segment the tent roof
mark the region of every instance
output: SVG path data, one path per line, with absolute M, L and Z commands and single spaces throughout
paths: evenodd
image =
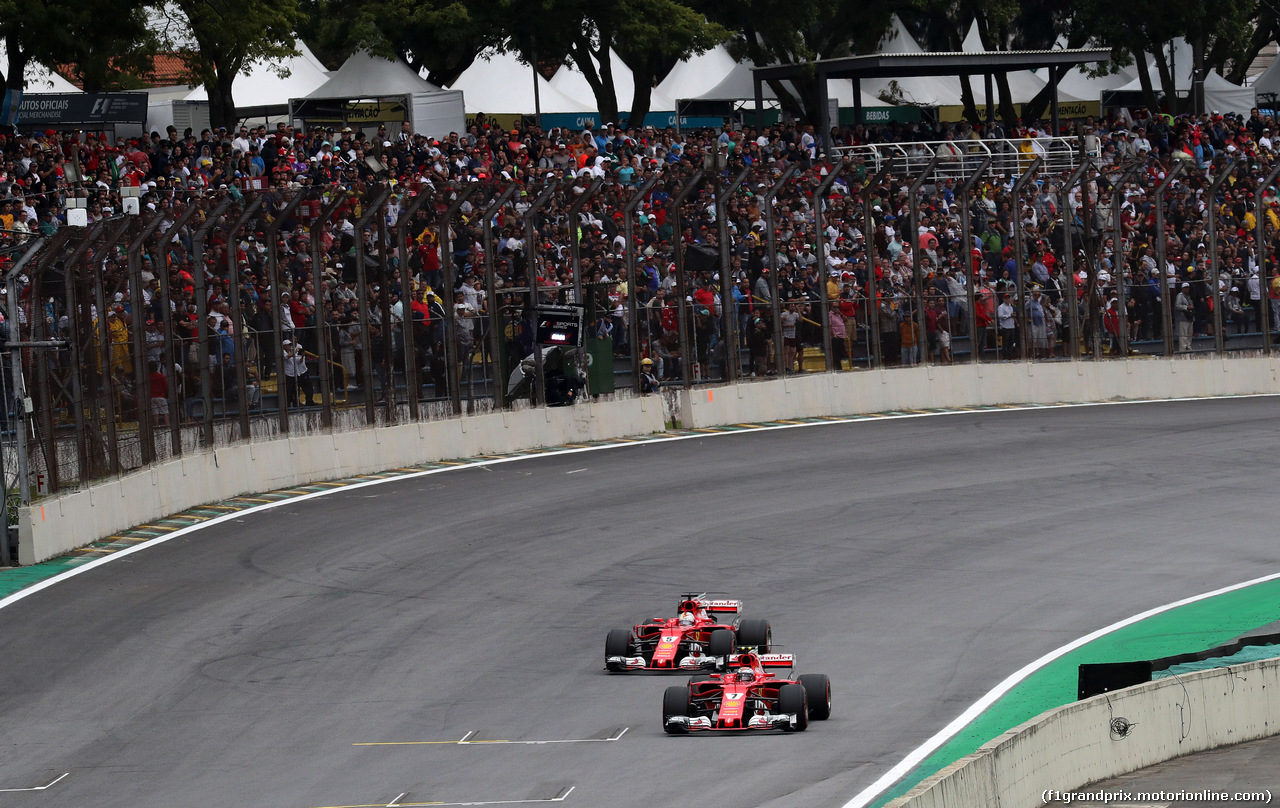
M 1026 103 L 1036 96 L 1047 85 L 1047 79 L 1040 77 L 1030 70 L 1009 72 L 1007 76 L 1012 104 Z M 962 46 L 963 53 L 988 53 L 983 46 L 976 21 L 971 24 Z M 986 96 L 985 81 L 971 81 L 971 86 L 976 102 L 985 104 L 988 100 Z M 1065 102 L 1085 100 L 1065 91 L 1059 82 L 1059 102 Z M 999 95 L 993 83 L 993 93 Z
M 464 91 L 465 105 L 467 113 L 532 114 L 535 110 L 532 82 L 528 79 L 533 69 L 521 63 L 515 54 L 490 51 L 483 52 L 453 83 L 449 89 Z M 580 102 L 557 89 L 542 76 L 537 75 L 541 111 L 549 113 L 593 112 L 593 106 Z
M 725 45 L 719 45 L 705 53 L 693 56 L 678 63 L 655 89 L 655 92 L 673 99 L 696 98 L 713 88 L 732 72 L 738 64 L 729 53 Z
M 285 61 L 283 65 L 290 72 L 287 77 L 280 77 L 268 62 L 258 62 L 251 66 L 246 74 L 239 76 L 233 86 L 233 95 L 237 107 L 244 108 L 287 105 L 290 99 L 304 97 L 327 82 L 330 75 L 302 41 L 294 42 L 299 54 Z M 204 86 L 197 86 L 183 100 L 194 101 L 209 100 Z
M 551 86 L 579 102 L 595 107 L 595 95 L 581 70 L 575 65 L 564 63 L 550 81 Z M 615 92 L 620 111 L 625 111 L 634 96 L 634 75 L 614 50 L 609 50 Z M 675 111 L 674 99 L 658 92 L 655 88 L 651 96 L 650 109 L 655 112 Z M 598 70 L 598 63 L 593 56 L 593 60 Z
M 33 62 L 28 62 L 24 72 L 24 77 L 26 85 L 24 92 L 33 93 L 79 93 L 83 91 L 56 72 L 40 64 Z M 9 71 L 9 63 L 4 42 L 0 39 L 0 63 L 6 76 Z
M 1259 93 L 1280 93 L 1280 58 L 1275 58 L 1264 71 L 1255 78 L 1252 87 Z
M 393 61 L 375 57 L 365 50 L 360 50 L 351 56 L 325 83 L 306 95 L 307 98 L 371 98 L 392 95 L 441 92 L 441 88 L 423 79 L 400 58 Z

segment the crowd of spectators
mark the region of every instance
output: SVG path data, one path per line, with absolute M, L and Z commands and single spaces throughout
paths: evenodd
M 806 349 L 822 345 L 823 296 L 837 365 L 872 355 L 875 340 L 885 363 L 951 362 L 958 337 L 969 354 L 1063 356 L 1074 310 L 1085 343 L 1110 345 L 1163 338 L 1165 306 L 1171 307 L 1180 351 L 1215 329 L 1215 299 L 1230 335 L 1263 329 L 1265 299 L 1280 300 L 1280 283 L 1270 265 L 1280 221 L 1280 193 L 1262 180 L 1275 164 L 1277 123 L 1254 110 L 1251 115 L 1160 116 L 1073 120 L 1062 129 L 1101 169 L 1062 195 L 1063 173 L 1042 172 L 1021 199 L 1011 194 L 1016 172 L 989 173 L 962 199 L 953 178 L 924 184 L 914 233 L 908 222 L 908 178 L 894 175 L 870 189 L 875 144 L 897 143 L 904 154 L 938 150 L 961 167 L 976 161 L 978 143 L 1033 156 L 1051 134 L 1039 126 L 929 124 L 841 127 L 821 136 L 810 126 L 782 124 L 680 132 L 605 126 L 578 131 L 532 127 L 506 130 L 483 121 L 439 139 L 400 128 L 254 126 L 112 139 L 92 133 L 47 131 L 0 135 L 0 270 L 6 270 L 27 240 L 65 227 L 68 198 L 83 198 L 90 224 L 122 214 L 127 196 L 140 194 L 141 218 L 163 216 L 162 233 L 191 205 L 211 206 L 230 196 L 227 225 L 251 193 L 272 197 L 236 234 L 215 226 L 203 246 L 191 242 L 200 218 L 143 254 L 139 312 L 122 249 L 95 251 L 92 270 L 105 289 L 107 327 L 110 368 L 122 403 L 148 394 L 157 420 L 171 415 L 160 403 L 173 384 L 187 401 L 198 394 L 198 354 L 208 352 L 218 399 L 256 405 L 268 380 L 296 405 L 315 401 L 316 360 L 323 342 L 336 365 L 336 386 L 384 397 L 405 376 L 403 322 L 412 318 L 419 381 L 443 397 L 449 388 L 447 346 L 455 346 L 461 384 L 492 373 L 493 345 L 513 364 L 533 350 L 527 307 L 530 266 L 538 301 L 574 301 L 571 240 L 576 240 L 591 337 L 612 339 L 615 353 L 645 360 L 655 382 L 679 378 L 686 360 L 710 378 L 734 360 L 749 376 L 801 370 Z M 291 194 L 339 205 L 311 244 L 312 209 L 303 204 L 267 239 L 273 212 Z M 65 301 L 23 288 L 23 324 L 39 309 L 52 333 L 72 328 Z M 514 182 L 521 190 L 491 220 L 496 283 L 487 288 L 483 209 L 494 194 Z M 461 188 L 480 187 L 451 223 L 447 255 L 440 250 L 439 219 Z M 1164 232 L 1156 232 L 1154 188 L 1177 161 L 1186 169 L 1169 187 Z M 675 259 L 677 245 L 685 251 L 688 343 L 682 351 Z M 815 230 L 815 189 L 844 156 L 849 158 L 823 207 L 823 231 Z M 727 243 L 720 232 L 715 200 L 724 181 L 747 170 L 747 181 L 726 201 Z M 1210 289 L 1208 214 L 1216 212 L 1221 295 Z M 762 194 L 792 165 L 798 170 L 776 195 L 773 251 Z M 150 379 L 134 380 L 134 329 L 144 329 Z M 533 218 L 532 245 L 523 215 L 549 180 L 560 189 Z M 652 178 L 628 241 L 623 224 L 623 206 Z M 387 206 L 356 231 L 370 195 L 389 186 Z M 698 170 L 706 177 L 677 214 L 670 202 Z M 1125 185 L 1113 188 L 1108 169 L 1138 161 L 1142 166 Z M 209 338 L 198 341 L 196 288 L 204 286 Z M 1207 188 L 1216 162 L 1230 159 L 1231 174 L 1212 197 Z M 572 221 L 567 209 L 596 178 L 604 182 Z M 401 213 L 423 192 L 433 196 L 401 229 Z M 368 258 L 363 301 L 356 269 L 357 240 Z M 738 344 L 727 346 L 721 316 L 730 305 Z M 271 291 L 279 293 L 282 344 L 275 343 Z M 233 370 L 244 357 L 248 390 L 233 389 Z M 973 241 L 962 243 L 961 207 L 970 211 Z M 1069 229 L 1076 277 L 1067 277 L 1064 250 Z M 164 328 L 177 336 L 176 356 L 165 355 Z M 732 300 L 725 300 L 719 272 L 727 264 Z M 627 251 L 635 258 L 635 286 L 627 284 Z M 1254 242 L 1259 216 L 1268 227 L 1263 245 Z M 771 304 L 777 294 L 782 315 L 775 325 Z M 1026 255 L 1014 254 L 1019 228 Z M 402 286 L 402 259 L 413 280 Z

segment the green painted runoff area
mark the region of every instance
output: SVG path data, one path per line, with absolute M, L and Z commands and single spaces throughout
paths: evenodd
M 1178 607 L 1105 635 L 1039 669 L 995 703 L 872 804 L 876 808 L 905 793 L 941 769 L 974 752 L 984 744 L 1041 713 L 1076 700 L 1079 664 L 1153 659 L 1178 654 L 1206 650 L 1276 621 L 1280 614 L 1280 580 L 1273 580 Z
M 73 556 L 62 556 L 42 563 L 29 566 L 0 569 L 0 599 L 27 587 L 71 569 L 87 561 Z

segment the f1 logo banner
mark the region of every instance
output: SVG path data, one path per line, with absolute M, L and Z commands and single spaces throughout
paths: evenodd
M 147 94 L 143 92 L 113 92 L 109 93 L 28 93 L 20 98 L 20 118 L 23 123 L 33 128 L 75 125 L 96 126 L 126 124 L 145 125 L 147 113 Z M 6 109 L 9 102 L 6 94 Z

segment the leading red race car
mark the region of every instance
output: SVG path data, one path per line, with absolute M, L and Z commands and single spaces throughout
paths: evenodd
M 804 674 L 796 678 L 775 676 L 768 668 L 795 666 L 795 656 L 790 654 L 760 654 L 745 652 L 731 656 L 727 673 L 694 676 L 686 685 L 667 687 L 663 701 L 663 727 L 668 734 L 682 734 L 694 731 L 734 731 L 779 729 L 790 732 L 805 731 L 810 720 L 825 720 L 830 716 L 831 700 L 829 678 L 822 674 Z
M 741 614 L 743 601 L 709 599 L 704 595 L 687 594 L 681 597 L 675 618 L 653 618 L 630 629 L 613 629 L 607 635 L 605 647 L 605 665 L 610 672 L 637 670 L 678 672 L 723 667 L 735 650 L 751 648 L 768 654 L 772 647 L 771 627 L 767 620 L 735 617 L 731 623 L 720 623 L 716 614 Z

